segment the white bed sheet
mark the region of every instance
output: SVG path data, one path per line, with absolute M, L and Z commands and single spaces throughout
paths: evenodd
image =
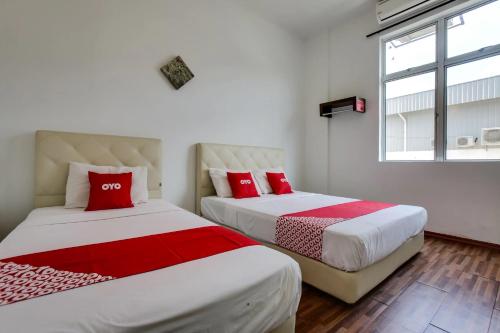
M 262 246 L 252 246 L 154 271 L 40 297 L 0 307 L 0 322 L 2 332 L 264 332 L 276 327 L 295 314 L 300 297 L 301 279 L 298 264 L 287 256 Z M 0 244 L 0 258 L 87 244 L 96 243 L 211 225 L 208 221 L 161 200 L 153 200 L 134 208 L 93 212 L 55 207 L 36 209 Z
M 322 261 L 327 264 L 336 268 L 347 271 L 358 271 L 384 258 L 398 248 L 407 240 L 423 231 L 427 221 L 427 213 L 425 209 L 417 206 L 399 205 L 370 214 L 342 222 L 328 227 L 323 234 L 323 242 Z M 355 199 L 303 192 L 296 192 L 291 194 L 281 195 L 268 194 L 255 198 L 242 199 L 210 197 L 203 197 L 201 203 L 201 211 L 203 216 L 217 223 L 226 225 L 239 230 L 249 236 L 259 240 L 275 244 L 275 230 L 277 218 L 282 215 L 326 206 L 355 201 Z

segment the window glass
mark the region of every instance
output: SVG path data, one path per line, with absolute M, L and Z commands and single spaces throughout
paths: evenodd
M 389 74 L 426 64 L 436 62 L 436 27 L 435 25 L 422 29 L 416 31 L 389 41 L 385 43 L 386 55 L 386 74 Z
M 500 159 L 500 55 L 447 68 L 447 159 Z
M 451 57 L 478 50 L 484 47 L 500 44 L 500 1 L 496 1 L 452 18 L 447 21 L 447 56 Z
M 435 108 L 435 72 L 423 74 L 388 82 L 385 84 L 385 126 L 386 160 L 434 160 L 434 130 Z

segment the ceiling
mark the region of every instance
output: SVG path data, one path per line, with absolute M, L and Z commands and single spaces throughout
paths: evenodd
M 264 16 L 303 38 L 306 38 L 321 29 L 336 24 L 333 22 L 343 20 L 345 17 L 374 3 L 377 0 L 235 0 L 260 13 Z

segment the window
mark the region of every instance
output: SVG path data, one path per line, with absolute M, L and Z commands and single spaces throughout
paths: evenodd
M 414 30 L 382 41 L 382 97 L 383 115 L 381 119 L 381 159 L 389 161 L 400 160 L 404 161 L 419 160 L 500 160 L 500 19 L 500 0 L 484 2 L 480 5 L 438 20 Z

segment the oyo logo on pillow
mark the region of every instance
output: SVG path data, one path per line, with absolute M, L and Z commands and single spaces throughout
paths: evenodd
M 112 190 L 120 190 L 122 186 L 121 185 L 120 183 L 110 183 L 106 184 L 103 184 L 101 187 L 101 189 L 105 191 Z
M 283 183 L 288 183 L 287 179 L 286 178 L 282 178 L 279 180 Z
M 249 185 L 253 182 L 250 180 L 240 180 L 240 184 L 243 185 Z

